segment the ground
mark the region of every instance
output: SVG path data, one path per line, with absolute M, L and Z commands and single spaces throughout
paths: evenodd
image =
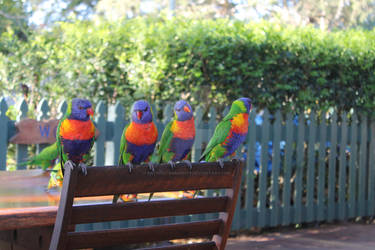
M 338 223 L 340 224 L 322 225 L 318 227 L 296 230 L 284 230 L 281 232 L 277 232 L 265 233 L 257 235 L 243 235 L 233 238 L 229 238 L 227 245 L 226 250 L 271 249 L 286 249 L 290 250 L 301 249 L 305 250 L 310 249 L 329 249 L 352 250 L 356 249 L 367 250 L 375 250 L 375 224 L 347 223 Z

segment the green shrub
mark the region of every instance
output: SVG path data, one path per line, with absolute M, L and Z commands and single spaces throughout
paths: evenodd
M 27 43 L 18 41 L 12 36 L 3 35 L 0 44 L 0 49 L 3 53 L 0 72 L 6 72 L 8 83 L 15 88 L 21 83 L 25 83 L 33 87 L 35 95 L 57 98 L 71 96 L 85 96 L 95 101 L 102 99 L 112 102 L 119 100 L 125 105 L 129 105 L 134 99 L 145 98 L 151 101 L 174 101 L 182 97 L 187 98 L 194 105 L 201 104 L 207 107 L 211 105 L 221 107 L 239 96 L 251 96 L 256 107 L 268 107 L 271 111 L 277 109 L 287 110 L 326 109 L 332 107 L 342 111 L 353 108 L 363 112 L 371 112 L 375 107 L 375 31 L 350 30 L 326 33 L 310 27 L 295 28 L 267 23 L 248 23 L 226 20 L 183 20 L 178 18 L 166 19 L 137 18 L 114 23 L 102 20 L 97 20 L 90 22 L 61 23 L 52 30 L 34 34 Z

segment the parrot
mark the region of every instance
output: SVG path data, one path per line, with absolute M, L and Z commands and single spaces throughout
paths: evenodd
M 248 123 L 249 113 L 251 109 L 252 103 L 250 98 L 246 98 L 242 97 L 234 101 L 231 106 L 230 111 L 216 127 L 214 133 L 207 146 L 200 158 L 200 161 L 205 160 L 203 161 L 209 162 L 218 161 L 221 167 L 223 167 L 223 158 L 235 154 L 235 150 L 243 143 L 246 137 L 248 130 Z
M 236 150 L 244 141 L 246 137 L 248 130 L 248 123 L 249 113 L 251 109 L 252 103 L 250 98 L 243 97 L 234 101 L 231 106 L 230 111 L 216 127 L 214 133 L 207 146 L 205 150 L 201 156 L 199 161 L 203 161 L 210 162 L 217 161 L 222 168 L 224 166 L 223 159 L 228 156 L 233 156 Z M 194 193 L 193 198 L 198 194 L 199 190 Z
M 68 167 L 72 168 L 76 166 L 80 167 L 81 172 L 85 175 L 87 174 L 86 166 L 83 162 L 88 157 L 95 140 L 95 126 L 91 118 L 93 115 L 93 110 L 90 101 L 84 99 L 74 98 L 68 105 L 67 111 L 59 123 L 56 131 L 58 153 L 60 160 L 60 165 L 63 175 L 64 173 L 64 167 L 66 162 Z
M 157 127 L 153 121 L 153 117 L 152 110 L 148 102 L 144 100 L 138 100 L 133 105 L 131 112 L 131 122 L 124 128 L 120 143 L 120 153 L 118 165 L 121 166 L 127 166 L 131 172 L 134 164 L 139 164 L 143 162 L 147 162 L 151 171 L 153 171 L 153 164 L 150 160 L 155 148 L 158 135 Z M 120 195 L 116 194 L 113 199 L 113 203 L 116 203 Z M 127 198 L 122 197 L 124 201 L 127 201 L 129 196 L 126 196 Z M 136 200 L 137 195 L 135 193 L 132 198 Z
M 172 169 L 175 167 L 175 162 L 184 160 L 190 167 L 192 165 L 187 159 L 190 154 L 192 146 L 194 142 L 195 136 L 195 126 L 194 122 L 193 111 L 190 105 L 184 100 L 181 100 L 175 103 L 174 110 L 174 118 L 166 126 L 163 132 L 157 154 L 157 163 L 167 162 L 171 165 Z M 149 199 L 150 200 L 154 194 L 151 192 Z
M 55 161 L 58 157 L 58 151 L 57 142 L 56 142 L 52 144 L 43 149 L 41 152 L 28 160 L 19 164 L 21 166 L 30 165 L 34 165 L 41 166 L 43 170 L 45 170 L 51 166 L 53 166 Z

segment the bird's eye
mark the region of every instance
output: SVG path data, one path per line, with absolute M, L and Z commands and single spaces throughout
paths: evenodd
M 144 111 L 147 112 L 148 108 L 147 106 Z
M 176 109 L 176 111 L 181 111 L 181 109 Z
M 84 108 L 81 106 L 79 106 L 79 109 L 82 110 Z

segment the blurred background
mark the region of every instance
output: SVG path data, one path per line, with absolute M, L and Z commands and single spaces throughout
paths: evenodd
M 267 107 L 272 111 L 280 109 L 286 111 L 335 108 L 340 111 L 354 109 L 371 113 L 375 105 L 374 47 L 375 43 L 375 1 L 371 0 L 213 0 L 48 0 L 0 0 L 0 89 L 10 108 L 7 114 L 14 118 L 16 114 L 14 106 L 23 96 L 28 102 L 30 114 L 43 97 L 52 103 L 78 96 L 86 97 L 96 103 L 100 100 L 112 104 L 119 100 L 126 108 L 136 99 L 144 98 L 154 103 L 172 102 L 180 98 L 188 99 L 193 105 L 201 105 L 207 110 L 212 105 L 220 110 L 239 96 L 246 95 L 253 98 L 255 106 L 260 108 Z

